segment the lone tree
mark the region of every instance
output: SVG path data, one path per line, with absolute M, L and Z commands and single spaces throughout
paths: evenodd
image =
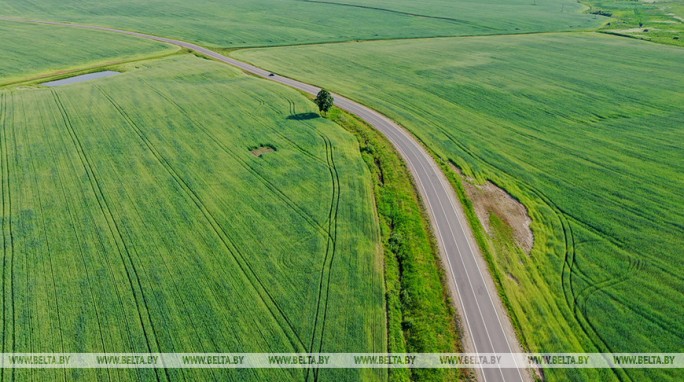
M 314 103 L 318 106 L 320 113 L 326 114 L 330 109 L 333 105 L 334 99 L 330 93 L 326 89 L 321 89 L 314 100 Z

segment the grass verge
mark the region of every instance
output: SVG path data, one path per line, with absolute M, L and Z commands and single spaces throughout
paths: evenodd
M 445 286 L 445 275 L 440 265 L 437 246 L 430 232 L 428 220 L 417 196 L 414 184 L 408 170 L 391 144 L 384 136 L 356 117 L 334 107 L 327 117 L 357 137 L 362 155 L 374 177 L 374 190 L 384 247 L 386 294 L 388 333 L 388 351 L 393 352 L 462 352 L 461 334 L 455 313 Z M 439 381 L 461 379 L 470 379 L 474 377 L 469 370 L 429 369 L 391 369 L 390 381 Z

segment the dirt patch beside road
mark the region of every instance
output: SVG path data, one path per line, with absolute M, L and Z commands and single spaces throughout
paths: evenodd
M 490 216 L 493 212 L 512 229 L 516 242 L 525 252 L 529 254 L 532 248 L 534 241 L 534 237 L 530 227 L 531 219 L 525 206 L 505 191 L 489 181 L 481 185 L 476 184 L 474 179 L 468 177 L 463 174 L 458 167 L 452 165 L 452 169 L 461 175 L 468 198 L 472 201 L 477 215 L 480 221 L 489 235 L 493 235 L 490 223 Z

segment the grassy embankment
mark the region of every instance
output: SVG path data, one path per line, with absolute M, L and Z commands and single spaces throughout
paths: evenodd
M 396 151 L 384 136 L 352 115 L 334 108 L 327 117 L 355 135 L 359 141 L 361 152 L 375 180 L 375 198 L 379 215 L 384 246 L 386 294 L 389 340 L 389 352 L 401 353 L 442 352 L 446 353 L 463 351 L 452 305 L 446 291 L 443 269 L 440 265 L 437 246 L 430 230 L 428 221 L 417 195 L 410 173 Z M 472 374 L 468 370 L 428 369 L 413 369 L 410 375 L 407 370 L 399 369 L 390 373 L 391 380 L 440 381 L 471 378 Z
M 248 77 L 227 66 L 188 55 L 121 65 L 119 76 L 60 88 L 24 87 L 0 90 L 1 130 L 3 286 L 2 346 L 4 352 L 384 352 L 387 348 L 383 271 L 378 224 L 375 216 L 371 178 L 354 137 L 328 120 L 299 118 L 310 113 L 313 105 L 302 95 L 285 87 Z M 161 379 L 281 380 L 304 379 L 307 370 L 159 370 L 73 369 L 69 370 L 3 370 L 3 378 L 42 380 L 111 378 L 124 380 Z M 340 380 L 384 380 L 388 376 L 380 370 L 319 370 L 320 378 Z M 260 146 L 276 147 L 276 151 L 257 157 L 249 151 Z
M 682 249 L 681 178 L 682 166 L 683 116 L 681 112 L 684 51 L 677 48 L 598 34 L 572 34 L 525 36 L 476 37 L 238 50 L 232 55 L 284 75 L 317 84 L 373 107 L 407 127 L 444 163 L 451 161 L 480 181 L 490 179 L 523 202 L 531 214 L 536 244 L 530 256 L 511 245 L 489 243 L 507 249 L 491 255 L 489 260 L 524 343 L 531 351 L 678 351 L 684 330 L 681 317 L 683 278 L 674 270 L 682 268 L 680 253 Z M 610 370 L 546 370 L 548 379 L 616 379 Z M 616 370 L 623 378 L 644 379 L 677 378 L 677 370 Z

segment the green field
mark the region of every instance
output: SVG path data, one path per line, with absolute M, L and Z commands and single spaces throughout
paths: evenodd
M 122 74 L 111 78 L 57 88 L 27 87 L 0 91 L 1 128 L 3 287 L 2 292 L 2 352 L 385 352 L 387 347 L 384 283 L 378 221 L 375 214 L 370 173 L 359 152 L 357 139 L 330 121 L 310 117 L 313 104 L 295 91 L 241 74 L 228 66 L 188 55 L 121 65 Z M 225 371 L 157 370 L 159 379 L 279 380 L 305 379 L 306 369 Z M 27 379 L 154 379 L 155 370 L 71 370 L 55 372 L 48 370 L 4 371 L 3 380 L 12 374 Z M 385 379 L 387 371 L 359 370 L 320 370 L 321 378 L 338 380 Z M 276 150 L 257 158 L 250 151 L 266 145 Z
M 161 44 L 98 32 L 0 21 L 0 158 L 2 209 L 2 352 L 170 352 L 445 351 L 459 349 L 429 237 L 406 173 L 382 140 L 353 118 L 333 112 L 328 120 L 314 117 L 312 104 L 300 94 Z M 132 30 L 196 42 L 282 74 L 328 88 L 381 111 L 412 131 L 445 165 L 454 164 L 479 181 L 492 180 L 526 205 L 532 218 L 536 245 L 529 256 L 516 246 L 504 221 L 492 216 L 493 238 L 474 226 L 525 349 L 546 352 L 681 352 L 684 335 L 683 221 L 684 123 L 684 50 L 585 30 L 595 30 L 681 46 L 682 1 L 470 0 L 332 0 L 144 1 L 8 0 L 0 3 L 0 17 L 79 22 Z M 547 380 L 683 380 L 678 370 L 631 370 L 545 369 Z M 240 372 L 158 370 L 158 379 L 304 380 L 312 372 L 248 370 Z M 59 371 L 4 371 L 1 380 L 14 375 L 28 379 L 151 379 L 155 371 L 79 370 Z M 34 86 L 37 78 L 53 78 L 97 68 L 119 69 L 123 75 L 53 90 Z M 321 370 L 322 380 L 384 380 L 388 371 Z M 388 373 L 391 378 L 451 379 L 455 375 L 422 371 Z M 260 158 L 250 151 L 268 148 Z
M 682 244 L 684 151 L 683 74 L 684 51 L 678 48 L 593 33 L 454 38 L 239 50 L 234 56 L 276 72 L 325 87 L 372 106 L 408 128 L 441 158 L 452 161 L 476 178 L 493 180 L 525 203 L 532 216 L 536 245 L 530 256 L 515 248 L 495 256 L 495 267 L 525 344 L 533 351 L 681 352 L 684 323 L 680 318 L 684 313 Z M 609 378 L 608 372 L 557 369 L 546 373 L 551 380 L 570 378 Z M 632 370 L 618 375 L 638 380 L 655 378 L 654 371 Z M 675 372 L 658 370 L 658 377 L 677 379 Z
M 196 42 L 209 46 L 225 48 L 251 46 L 265 46 L 353 40 L 511 33 L 594 28 L 602 21 L 591 15 L 581 14 L 582 5 L 563 0 L 535 0 L 505 0 L 494 4 L 471 0 L 417 2 L 404 0 L 397 2 L 371 0 L 359 1 L 245 0 L 218 1 L 212 0 L 199 0 L 189 3 L 183 0 L 156 1 L 124 0 L 98 0 L 85 2 L 78 0 L 7 0 L 0 3 L 0 15 L 49 20 L 70 21 L 117 27 Z
M 605 23 L 601 28 L 604 32 L 672 45 L 684 46 L 684 3 L 680 0 L 652 0 L 646 1 L 616 0 L 591 0 L 585 2 L 589 5 L 591 13 L 608 15 L 611 17 L 605 19 Z
M 170 54 L 178 50 L 176 47 L 126 36 L 114 36 L 110 33 L 83 30 L 72 28 L 0 21 L 0 51 L 2 55 L 0 62 L 0 86 L 47 76 L 53 76 L 72 71 L 124 61 L 130 61 L 153 55 Z

